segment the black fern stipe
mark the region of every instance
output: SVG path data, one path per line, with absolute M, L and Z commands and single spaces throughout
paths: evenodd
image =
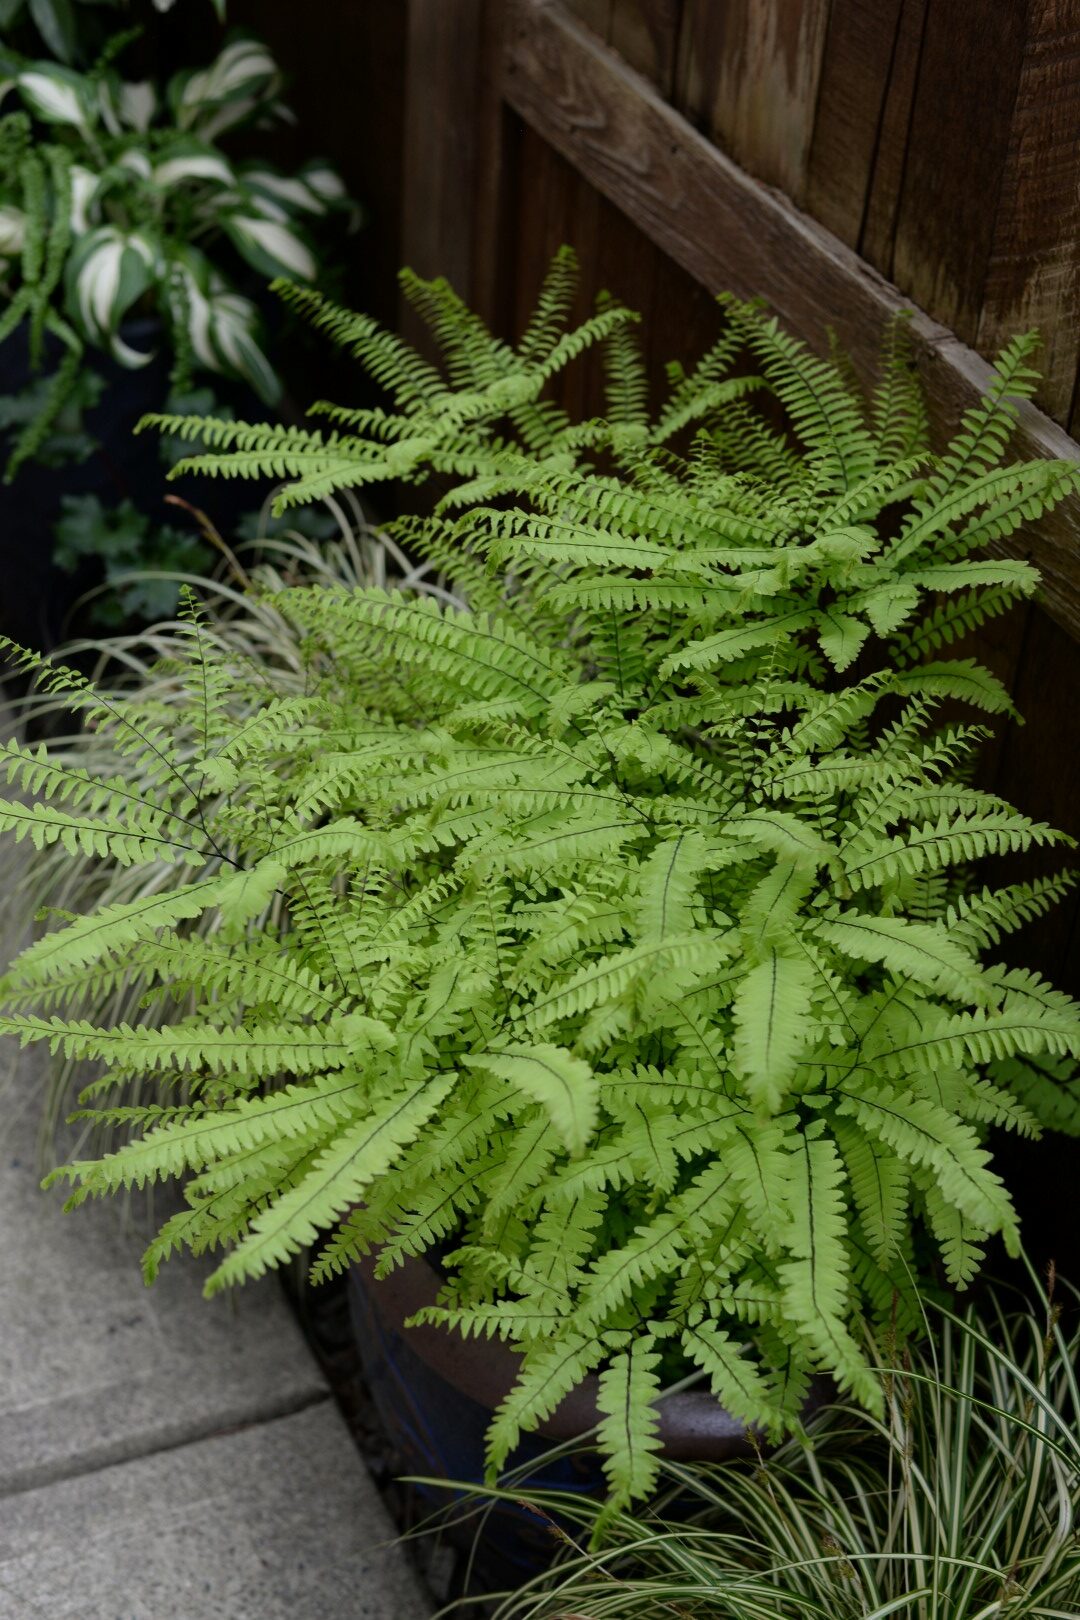
M 14 835 L 160 874 L 136 899 L 56 924 L 15 962 L 3 983 L 4 1030 L 102 1064 L 86 1103 L 138 1131 L 118 1152 L 64 1169 L 78 1199 L 171 1175 L 185 1178 L 187 1203 L 149 1248 L 147 1276 L 176 1248 L 223 1251 L 211 1289 L 257 1275 L 313 1244 L 319 1277 L 377 1246 L 381 1270 L 453 1238 L 445 1295 L 425 1319 L 513 1342 L 522 1372 L 489 1432 L 492 1470 L 588 1370 L 600 1370 L 603 1443 L 615 1501 L 648 1492 L 656 1474 L 656 1393 L 677 1367 L 700 1367 L 737 1416 L 775 1431 L 795 1420 L 812 1374 L 823 1370 L 872 1409 L 882 1400 L 862 1326 L 912 1319 L 914 1284 L 936 1266 L 956 1286 L 972 1278 L 990 1233 L 1017 1247 L 1017 1217 L 985 1147 L 989 1128 L 1080 1130 L 1077 1007 L 1034 974 L 993 963 L 999 940 L 1061 897 L 1067 875 L 992 887 L 988 858 L 1069 841 L 970 783 L 985 728 L 971 714 L 1009 714 L 1009 694 L 972 658 L 942 656 L 956 636 L 1036 588 L 1027 563 L 978 556 L 1080 484 L 1073 464 L 1000 465 L 1017 398 L 1032 391 L 1031 338 L 1008 345 L 987 399 L 966 416 L 945 454 L 932 457 L 900 327 L 892 332 L 870 401 L 757 310 L 726 300 L 726 334 L 651 415 L 630 313 L 610 303 L 568 333 L 575 266 L 561 253 L 518 348 L 495 341 L 443 283 L 405 282 L 446 356 L 440 372 L 372 322 L 291 287 L 283 295 L 362 361 L 389 393 L 385 410 L 319 409 L 327 431 L 183 419 L 155 423 L 205 446 L 197 471 L 285 479 L 283 506 L 386 479 L 439 477 L 435 515 L 394 524 L 396 540 L 444 579 L 443 594 L 303 587 L 275 599 L 306 651 L 306 691 L 277 695 L 263 671 L 230 667 L 190 606 L 187 731 L 138 698 L 109 706 L 62 670 L 46 677 L 144 769 L 134 802 L 125 774 L 98 781 L 11 744 L 7 775 L 36 800 L 0 811 Z M 567 363 L 597 344 L 607 360 L 606 420 L 571 421 L 548 386 Z M 147 1018 L 135 1027 L 92 1016 L 124 976 L 143 987 Z

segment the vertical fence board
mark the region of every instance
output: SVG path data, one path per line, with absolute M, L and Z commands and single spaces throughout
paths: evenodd
M 654 249 L 655 263 L 651 303 L 643 310 L 645 322 L 642 334 L 651 380 L 651 397 L 655 406 L 666 396 L 666 367 L 671 360 L 692 365 L 720 336 L 723 320 L 717 299 L 671 260 Z
M 893 278 L 896 229 L 914 101 L 920 69 L 928 0 L 903 0 L 894 37 L 890 68 L 872 167 L 870 186 L 858 247 L 861 254 L 883 274 Z
M 1032 615 L 1012 685 L 1012 695 L 1024 722 L 1003 728 L 1000 758 L 993 788 L 1035 819 L 1075 832 L 1080 801 L 1080 717 L 1075 703 L 1062 703 L 1063 696 L 1075 691 L 1077 649 L 1067 632 L 1036 610 Z M 1025 962 L 1059 982 L 1068 962 L 1079 900 L 1075 896 L 1042 919 L 1037 930 L 1022 938 L 1018 947 Z M 1010 875 L 1020 880 L 1071 864 L 1068 851 L 1050 850 L 1009 858 Z M 1074 980 L 1067 988 L 1080 993 L 1080 981 Z
M 506 177 L 502 149 L 508 116 L 501 95 L 503 0 L 409 0 L 408 67 L 404 146 L 403 260 L 423 277 L 444 276 L 458 292 L 497 325 L 508 297 L 500 283 L 500 235 L 507 216 Z M 403 306 L 401 317 L 405 334 L 414 342 L 427 342 L 409 307 Z
M 505 10 L 501 0 L 483 0 L 482 30 L 478 48 L 477 70 L 476 137 L 473 148 L 471 263 L 470 285 L 465 295 L 493 329 L 502 333 L 509 325 L 513 296 L 512 280 L 502 270 L 508 256 L 507 233 L 512 229 L 512 193 L 516 166 L 513 155 L 524 129 L 503 101 L 501 85 L 504 44 Z
M 975 340 L 991 248 L 995 211 L 1002 184 L 1023 51 L 1026 4 L 989 5 L 929 0 L 906 155 L 892 266 L 894 279 L 905 293 L 971 344 Z
M 572 171 L 562 158 L 527 125 L 521 138 L 513 193 L 515 201 L 514 254 L 514 319 L 512 336 L 516 339 L 523 330 L 541 282 L 543 270 L 560 244 L 566 241 L 580 253 L 581 249 L 573 239 L 580 223 L 574 216 L 574 204 L 577 192 Z
M 828 0 L 759 0 L 752 6 L 717 5 L 714 0 L 685 0 L 680 38 L 676 103 L 739 164 L 757 177 L 786 191 L 796 202 L 803 199 L 828 16 Z
M 613 0 L 565 0 L 567 10 L 588 26 L 602 38 L 606 39 Z
M 406 261 L 422 276 L 443 275 L 465 293 L 470 288 L 472 267 L 471 202 L 476 166 L 478 133 L 475 115 L 484 14 L 482 0 L 409 0 L 408 67 L 404 163 L 406 199 L 403 248 Z
M 1026 723 L 1000 725 L 981 762 L 980 780 L 1030 815 L 1076 834 L 1080 768 L 1080 712 L 1075 702 L 1062 701 L 1076 690 L 1076 642 L 1034 605 L 986 625 L 957 652 L 980 657 L 1006 682 Z M 994 1153 L 1000 1172 L 1015 1194 L 1023 1218 L 1025 1246 L 1039 1266 L 1052 1256 L 1065 1263 L 1078 1257 L 1078 1229 L 1074 1180 L 1076 1142 L 1051 1135 L 1036 1143 L 998 1132 Z M 1037 970 L 1072 996 L 1080 995 L 1080 902 L 1075 895 L 1018 934 L 1006 937 L 993 954 L 996 959 Z M 986 881 L 1020 881 L 1070 865 L 1069 851 L 1051 850 L 986 862 Z
M 852 248 L 859 244 L 878 148 L 883 115 L 893 67 L 904 0 L 833 0 L 828 22 L 817 105 L 808 164 L 806 206 L 819 221 Z
M 674 82 L 677 48 L 683 0 L 613 0 L 607 35 L 608 41 L 633 67 L 651 80 L 665 96 L 670 96 Z
M 1037 325 L 1043 334 L 1041 404 L 1060 421 L 1068 420 L 1080 342 L 1080 192 L 1078 188 L 1078 130 L 1080 126 L 1080 0 L 1032 0 L 1022 63 L 978 329 L 978 347 L 992 353 L 1017 331 Z
M 955 657 L 975 659 L 989 669 L 1011 694 L 1015 689 L 1019 670 L 1024 658 L 1028 635 L 1041 615 L 1040 610 L 1029 601 L 1016 603 L 1004 616 L 992 619 L 960 639 L 951 651 Z M 998 721 L 991 737 L 980 750 L 978 779 L 980 786 L 992 791 L 997 790 L 1009 726 Z
M 550 260 L 558 248 L 566 243 L 575 250 L 584 269 L 572 318 L 581 321 L 591 311 L 595 288 L 589 277 L 593 274 L 600 235 L 601 196 L 578 176 L 570 165 L 532 130 L 526 129 L 521 142 L 519 166 L 515 184 L 517 245 L 513 269 L 515 288 L 515 316 L 512 337 L 519 338 L 530 314 Z M 595 409 L 595 380 L 591 394 L 587 368 L 579 364 L 568 368 L 557 380 L 556 395 L 561 405 L 577 418 Z

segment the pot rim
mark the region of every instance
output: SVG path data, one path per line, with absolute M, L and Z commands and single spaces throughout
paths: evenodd
M 384 1278 L 375 1278 L 376 1255 L 369 1255 L 353 1263 L 349 1271 L 349 1286 L 362 1289 L 383 1330 L 403 1336 L 410 1350 L 457 1393 L 493 1412 L 515 1383 L 520 1363 L 517 1353 L 501 1340 L 469 1339 L 428 1323 L 405 1328 L 406 1321 L 423 1307 L 435 1304 L 443 1281 L 433 1264 L 421 1257 L 408 1257 Z M 719 1400 L 707 1390 L 697 1389 L 666 1394 L 658 1403 L 659 1435 L 665 1457 L 683 1461 L 723 1461 L 752 1455 L 765 1445 L 764 1437 L 726 1410 Z M 579 1439 L 595 1427 L 601 1416 L 598 1406 L 599 1378 L 592 1372 L 564 1397 L 549 1417 L 537 1425 L 536 1433 L 556 1443 Z M 804 1410 L 813 1410 L 827 1399 L 825 1381 L 817 1381 Z

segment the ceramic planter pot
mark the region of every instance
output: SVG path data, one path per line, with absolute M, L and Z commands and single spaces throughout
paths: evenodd
M 477 1482 L 483 1478 L 484 1436 L 493 1411 L 514 1383 L 519 1359 L 501 1340 L 464 1339 L 435 1326 L 403 1327 L 416 1310 L 435 1302 L 442 1280 L 435 1266 L 422 1259 L 410 1259 L 383 1280 L 375 1280 L 372 1257 L 351 1266 L 348 1276 L 349 1307 L 366 1384 L 403 1472 L 433 1478 Z M 551 1561 L 551 1533 L 542 1520 L 524 1510 L 501 1505 L 486 1516 L 483 1539 L 475 1547 L 477 1520 L 470 1519 L 447 1533 L 473 1554 L 482 1583 L 490 1588 L 518 1583 Z M 744 1423 L 730 1415 L 705 1389 L 672 1394 L 659 1405 L 660 1433 L 666 1455 L 674 1460 L 720 1462 L 750 1454 Z M 562 1401 L 537 1432 L 524 1437 L 511 1465 L 534 1463 L 554 1445 L 581 1437 L 597 1423 L 598 1377 L 590 1375 Z M 601 1492 L 605 1481 L 597 1455 L 581 1452 L 537 1467 L 529 1482 L 562 1490 Z M 429 1507 L 446 1506 L 445 1494 L 429 1492 Z

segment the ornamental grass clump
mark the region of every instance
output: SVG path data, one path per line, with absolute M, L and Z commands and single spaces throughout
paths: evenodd
M 151 587 L 188 585 L 197 594 L 203 619 L 202 639 L 213 643 L 215 660 L 227 675 L 228 693 L 222 722 L 239 731 L 259 711 L 269 690 L 281 696 L 306 689 L 306 672 L 300 632 L 274 605 L 275 596 L 287 587 L 386 585 L 391 579 L 414 591 L 438 590 L 363 513 L 356 499 L 346 495 L 340 504 L 331 498 L 325 514 L 337 529 L 333 537 L 318 541 L 294 528 L 277 529 L 264 510 L 254 524 L 259 539 L 234 551 L 212 530 L 215 543 L 224 555 L 217 576 L 149 575 Z M 190 622 L 167 619 L 137 631 L 70 643 L 64 652 L 92 672 L 98 715 L 91 724 L 70 724 L 71 706 L 64 682 L 52 693 L 46 680 L 13 706 L 12 719 L 27 734 L 46 735 L 52 770 L 106 786 L 121 776 L 137 799 L 153 797 L 162 762 L 151 748 L 133 747 L 128 716 L 138 713 L 140 731 L 150 726 L 169 734 L 169 757 L 176 770 L 187 771 L 199 755 L 201 729 L 181 672 L 190 641 Z M 127 866 L 91 848 L 73 849 L 56 840 L 12 872 L 3 912 L 14 937 L 28 936 L 37 913 L 75 914 L 161 895 L 186 879 L 187 869 L 167 856 Z M 121 963 L 115 977 L 88 976 L 82 993 L 73 985 L 65 1000 L 66 1015 L 104 1023 L 151 1022 L 167 1016 L 162 1002 L 145 1003 L 141 980 Z M 80 1064 L 60 1056 L 51 1064 L 42 1114 L 43 1136 L 50 1144 L 79 1087 Z M 130 1125 L 97 1118 L 85 1121 L 84 1138 L 100 1151 L 129 1135 Z M 140 1086 L 140 1102 L 176 1101 L 175 1083 L 163 1077 L 155 1090 L 148 1076 Z M 204 935 L 216 932 L 217 918 L 211 909 L 190 925 Z M 208 793 L 202 799 L 202 813 L 212 819 L 217 808 Z M 280 896 L 269 897 L 267 913 L 280 911 Z M 136 589 L 147 578 L 136 571 L 130 576 Z
M 441 283 L 406 282 L 446 352 L 446 376 L 369 321 L 287 290 L 391 392 L 386 409 L 321 408 L 330 431 L 183 419 L 163 425 L 215 448 L 195 468 L 288 479 L 283 505 L 389 478 L 441 475 L 437 509 L 394 525 L 396 539 L 447 577 L 457 601 L 405 590 L 300 587 L 272 599 L 303 639 L 304 688 L 223 662 L 194 605 L 175 672 L 186 693 L 188 753 L 135 700 L 103 710 L 91 687 L 62 670 L 46 679 L 149 770 L 103 783 L 12 744 L 7 774 L 40 801 L 1 812 L 14 834 L 131 867 L 171 863 L 170 892 L 61 920 L 13 964 L 3 983 L 3 1030 L 101 1065 L 85 1104 L 142 1134 L 116 1152 L 59 1170 L 81 1199 L 175 1175 L 188 1200 L 147 1251 L 148 1278 L 174 1249 L 222 1250 L 209 1290 L 259 1275 L 312 1244 L 316 1279 L 376 1248 L 382 1272 L 439 1245 L 447 1285 L 424 1319 L 465 1335 L 500 1334 L 520 1350 L 520 1378 L 491 1421 L 488 1458 L 493 1473 L 574 1384 L 595 1370 L 613 1502 L 648 1494 L 658 1478 L 656 1398 L 672 1373 L 699 1367 L 734 1414 L 775 1434 L 795 1421 L 815 1371 L 877 1413 L 883 1402 L 862 1323 L 913 1321 L 912 1280 L 938 1265 L 955 1286 L 970 1280 L 992 1233 L 1017 1249 L 1017 1216 L 985 1146 L 990 1127 L 1080 1129 L 1077 1007 L 1036 975 L 992 959 L 1000 938 L 1056 901 L 1068 876 L 994 885 L 986 858 L 1064 840 L 969 780 L 985 727 L 967 716 L 1012 712 L 1005 688 L 971 658 L 941 656 L 958 632 L 1036 588 L 1029 564 L 975 556 L 1080 485 L 1072 463 L 1000 464 L 1018 396 L 1032 390 L 1031 339 L 1015 340 L 944 454 L 928 453 L 921 403 L 896 330 L 870 401 L 757 310 L 728 300 L 726 334 L 651 415 L 629 313 L 610 303 L 567 333 L 574 266 L 559 256 L 520 346 L 498 343 Z M 548 396 L 548 382 L 590 343 L 605 348 L 607 419 L 573 423 Z M 154 1020 L 97 1023 L 68 1010 L 122 977 L 137 984 Z M 771 393 L 791 423 L 784 435 L 752 409 L 753 391 Z M 250 720 L 234 726 L 237 681 L 260 690 Z M 186 1088 L 175 1103 L 144 1100 L 146 1080 Z M 761 375 L 732 371 L 747 350 Z
M 1080 1610 L 1080 1396 L 1076 1372 L 1080 1350 L 1075 1293 L 1066 1289 L 1067 1307 L 1015 1311 L 1001 1296 L 961 1316 L 934 1311 L 930 1324 L 933 1348 L 895 1362 L 886 1349 L 875 1352 L 884 1397 L 881 1419 L 844 1403 L 816 1417 L 805 1439 L 792 1440 L 767 1459 L 714 1467 L 667 1464 L 659 1497 L 648 1509 L 603 1516 L 601 1504 L 579 1494 L 542 1492 L 521 1483 L 503 1495 L 551 1519 L 557 1555 L 553 1567 L 493 1607 L 494 1620 L 633 1620 L 668 1615 L 684 1620 L 796 1620 L 827 1615 L 834 1620 L 1072 1620 Z M 604 1545 L 587 1552 L 578 1540 L 600 1525 Z

